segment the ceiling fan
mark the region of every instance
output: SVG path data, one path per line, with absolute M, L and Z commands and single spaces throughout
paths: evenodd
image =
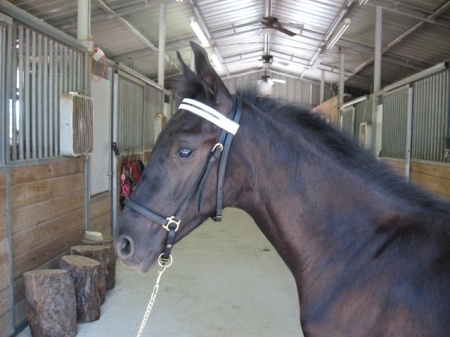
M 292 37 L 293 36 L 297 35 L 298 34 L 294 32 L 283 27 L 282 23 L 280 23 L 276 17 L 272 16 L 266 16 L 261 19 L 261 24 L 262 22 L 263 27 L 256 32 L 255 31 L 255 35 L 259 35 L 262 33 L 264 33 L 269 35 L 276 31 L 278 31 Z
M 262 82 L 266 82 L 271 85 L 274 85 L 274 83 L 280 83 L 285 84 L 286 82 L 285 80 L 277 79 L 272 79 L 268 74 L 267 76 L 267 72 L 265 71 L 263 76 L 261 76 Z
M 289 63 L 282 61 L 277 61 L 273 59 L 273 55 L 269 54 L 263 54 L 260 60 L 258 61 L 262 61 L 262 64 L 264 68 L 269 68 L 273 63 L 284 66 L 288 66 L 289 64 Z

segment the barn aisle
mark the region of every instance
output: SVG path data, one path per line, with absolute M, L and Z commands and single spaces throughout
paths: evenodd
M 220 223 L 215 223 L 209 220 L 175 246 L 173 250 L 174 264 L 163 273 L 158 295 L 143 336 L 181 337 L 293 337 L 303 336 L 300 329 L 298 304 L 294 280 L 288 269 L 248 215 L 238 209 L 227 209 L 224 213 L 224 220 Z M 118 260 L 116 287 L 107 293 L 106 301 L 101 308 L 101 318 L 97 322 L 78 324 L 78 336 L 101 337 L 122 337 L 135 336 L 138 330 L 158 273 L 156 268 L 146 274 L 140 274 L 126 267 Z M 32 336 L 28 327 L 17 336 L 26 337 Z

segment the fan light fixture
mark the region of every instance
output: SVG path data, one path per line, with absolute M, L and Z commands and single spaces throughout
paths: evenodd
M 349 18 L 345 18 L 338 27 L 336 31 L 331 37 L 328 41 L 326 45 L 326 49 L 331 49 L 345 32 L 349 26 L 351 22 L 351 19 Z
M 194 31 L 199 39 L 203 47 L 209 47 L 210 45 L 209 41 L 204 33 L 201 29 L 197 22 L 193 16 L 190 17 L 191 22 L 191 26 Z
M 262 28 L 262 31 L 264 34 L 271 35 L 276 31 L 276 29 L 271 27 L 266 27 Z

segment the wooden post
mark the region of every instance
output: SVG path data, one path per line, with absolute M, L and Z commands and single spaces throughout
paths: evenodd
M 71 255 L 77 255 L 84 256 L 96 260 L 100 262 L 100 270 L 98 286 L 100 302 L 102 305 L 105 301 L 106 291 L 106 287 L 105 280 L 107 272 L 106 268 L 109 257 L 109 252 L 110 248 L 105 246 L 83 246 L 80 245 L 76 246 L 71 246 Z
M 98 286 L 99 273 L 101 272 L 100 262 L 87 257 L 75 255 L 65 255 L 60 260 L 60 268 L 68 271 L 72 277 L 75 289 L 77 316 L 77 321 L 80 323 L 94 321 L 100 319 L 100 306 Z
M 27 311 L 30 329 L 33 337 L 62 336 L 60 337 L 76 336 L 77 332 L 77 322 L 76 305 L 74 285 L 71 276 L 66 270 L 56 269 L 46 269 L 42 270 L 37 270 L 24 273 L 25 292 L 27 303 Z
M 102 235 L 98 238 L 94 236 L 90 235 L 82 239 L 80 245 L 95 245 L 106 246 L 110 247 L 109 254 L 110 254 L 106 268 L 107 272 L 105 276 L 106 290 L 112 290 L 115 286 L 116 262 L 117 256 L 115 252 L 114 247 L 113 237 L 108 235 Z

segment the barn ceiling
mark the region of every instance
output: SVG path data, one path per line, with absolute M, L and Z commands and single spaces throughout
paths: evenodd
M 360 4 L 361 0 L 175 0 L 160 1 L 142 0 L 92 0 L 91 13 L 91 31 L 94 39 L 110 60 L 123 63 L 153 80 L 158 78 L 158 52 L 161 2 L 165 4 L 166 29 L 165 46 L 165 75 L 167 79 L 180 73 L 180 66 L 176 58 L 176 50 L 180 52 L 186 63 L 190 64 L 189 40 L 200 42 L 190 25 L 194 19 L 206 34 L 210 47 L 206 48 L 211 55 L 216 54 L 223 69 L 218 73 L 224 77 L 261 71 L 263 55 L 269 55 L 269 72 L 317 81 L 321 81 L 322 69 L 326 83 L 337 83 L 339 79 L 339 52 L 344 53 L 345 83 L 347 90 L 363 93 L 370 93 L 373 87 L 376 8 L 382 8 L 382 39 L 381 88 L 450 58 L 450 0 L 368 0 L 365 5 Z M 10 0 L 9 2 L 76 38 L 77 32 L 77 0 Z M 332 48 L 326 49 L 333 35 L 344 22 L 349 22 L 348 28 Z M 271 25 L 279 28 L 270 34 L 265 28 Z

